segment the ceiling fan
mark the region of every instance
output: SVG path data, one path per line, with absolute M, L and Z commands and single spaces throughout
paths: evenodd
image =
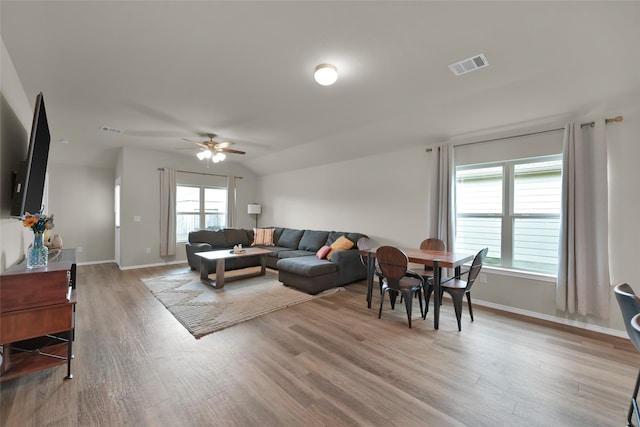
M 228 148 L 235 143 L 231 141 L 218 142 L 214 141 L 216 134 L 208 134 L 209 140 L 200 142 L 185 138 L 181 138 L 185 141 L 198 145 L 202 149 L 197 153 L 197 157 L 201 160 L 210 159 L 215 163 L 222 161 L 227 157 L 224 153 L 241 154 L 246 154 L 242 151 Z

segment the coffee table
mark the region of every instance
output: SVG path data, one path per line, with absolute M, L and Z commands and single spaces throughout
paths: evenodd
M 200 263 L 201 281 L 206 284 L 218 289 L 223 288 L 225 283 L 225 260 L 235 258 L 250 256 L 260 256 L 261 268 L 259 272 L 235 276 L 232 278 L 228 278 L 228 281 L 257 276 L 265 275 L 266 271 L 266 255 L 272 251 L 260 248 L 245 248 L 242 253 L 235 253 L 229 249 L 203 252 L 194 254 L 201 258 Z M 208 261 L 216 260 L 216 272 L 215 280 L 209 279 Z

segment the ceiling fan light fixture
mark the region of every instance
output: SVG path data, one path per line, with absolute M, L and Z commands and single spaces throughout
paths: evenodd
M 319 64 L 315 69 L 314 77 L 317 83 L 324 86 L 329 86 L 336 82 L 338 76 L 336 66 L 329 64 Z
M 201 151 L 196 154 L 196 156 L 197 156 L 199 160 L 204 160 L 205 158 L 205 151 Z
M 224 155 L 224 154 L 217 152 L 219 153 L 214 154 L 211 160 L 213 160 L 213 163 L 217 163 L 223 161 L 227 156 Z

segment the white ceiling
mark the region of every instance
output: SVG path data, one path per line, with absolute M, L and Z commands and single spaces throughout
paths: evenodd
M 228 155 L 228 160 L 239 161 L 261 174 L 337 161 L 409 146 L 434 144 L 443 140 L 609 110 L 640 98 L 640 2 L 494 2 L 306 1 L 290 2 L 138 1 L 0 1 L 1 35 L 31 103 L 40 90 L 45 96 L 53 141 L 70 140 L 70 147 L 134 147 L 163 150 L 195 157 L 196 150 L 175 150 L 189 145 L 180 138 L 213 132 L 236 143 L 233 148 L 246 151 L 246 156 Z M 456 78 L 448 69 L 449 64 L 483 52 L 491 66 Z M 325 62 L 336 64 L 340 75 L 336 84 L 327 88 L 316 84 L 312 76 L 316 64 Z M 98 129 L 102 124 L 125 130 L 122 134 L 107 133 Z

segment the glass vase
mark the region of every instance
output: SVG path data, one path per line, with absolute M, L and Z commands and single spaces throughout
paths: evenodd
M 34 241 L 32 246 L 28 249 L 27 254 L 27 269 L 32 269 L 46 267 L 48 263 L 48 248 L 44 244 L 44 234 L 36 232 L 34 235 Z

